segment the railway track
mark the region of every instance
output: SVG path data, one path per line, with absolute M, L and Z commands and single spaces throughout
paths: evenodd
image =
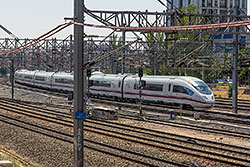
M 217 121 L 223 123 L 231 123 L 237 125 L 245 126 L 249 126 L 250 124 L 249 119 L 250 121 L 250 115 L 242 114 L 237 114 L 226 112 L 222 112 L 211 109 L 212 110 L 205 111 L 201 111 L 183 110 L 182 115 L 184 117 L 191 118 L 193 119 L 197 114 L 199 120 L 210 120 Z M 179 115 L 180 113 L 180 108 L 176 106 L 172 106 L 150 103 L 152 104 L 148 104 L 142 105 L 142 110 L 147 113 L 153 113 L 169 115 L 172 112 L 173 115 Z M 118 102 L 110 99 L 100 98 L 102 99 L 92 99 L 92 102 L 95 103 L 104 104 L 110 106 L 117 106 L 115 107 L 121 106 L 124 108 L 128 109 L 139 110 L 138 104 L 122 102 Z M 170 110 L 170 109 L 174 109 L 174 111 Z
M 84 147 L 100 152 L 107 154 L 109 154 L 113 156 L 125 159 L 142 165 L 151 166 L 158 166 L 151 163 L 144 162 L 136 159 L 130 158 L 128 157 L 130 156 L 121 156 L 117 154 L 112 153 L 115 151 L 119 151 L 128 154 L 130 154 L 146 158 L 151 159 L 150 161 L 157 161 L 175 165 L 180 166 L 186 166 L 188 165 L 183 165 L 179 163 L 173 162 L 158 158 L 150 156 L 145 155 L 141 153 L 135 152 L 110 145 L 109 145 L 95 141 L 90 140 L 88 139 L 84 139 L 84 143 L 88 143 L 90 144 L 85 144 Z M 65 133 L 55 130 L 51 129 L 38 125 L 23 121 L 20 120 L 16 118 L 14 118 L 0 114 L 0 117 L 5 119 L 1 119 L 3 122 L 29 130 L 33 132 L 48 136 L 59 140 L 73 144 L 73 136 L 74 135 Z M 64 126 L 68 126 L 72 128 L 73 128 L 72 122 L 71 120 L 71 125 L 67 124 L 68 121 L 65 121 Z M 56 116 L 55 119 L 54 123 L 58 123 Z M 107 151 L 107 148 L 114 150 L 112 151 Z M 51 122 L 51 119 L 47 119 L 48 122 Z M 95 145 L 94 147 L 90 145 Z M 8 121 L 5 120 L 8 119 Z M 15 123 L 12 122 L 14 121 Z
M 170 111 L 166 110 L 165 110 L 161 112 L 160 111 L 161 115 L 157 115 L 153 113 L 152 112 L 152 108 L 144 108 L 144 111 L 150 111 L 151 113 L 144 113 L 144 117 L 148 123 L 153 123 L 161 125 L 165 125 L 174 127 L 183 128 L 210 133 L 220 134 L 230 136 L 239 137 L 247 139 L 250 139 L 250 130 L 246 128 L 246 133 L 238 132 L 236 128 L 235 131 L 231 130 L 223 129 L 218 129 L 218 127 L 214 128 L 201 126 L 201 125 L 190 124 L 186 123 L 173 121 L 169 121 L 169 117 L 165 115 L 162 115 L 162 113 L 166 113 Z M 69 112 L 69 108 L 65 107 L 64 109 L 67 109 L 63 112 L 59 111 L 55 111 L 55 109 L 44 109 L 40 107 L 33 106 L 17 100 L 5 99 L 7 100 L 5 103 L 9 102 L 9 104 L 15 103 L 15 105 L 23 105 L 25 109 L 33 108 L 33 111 L 25 111 L 32 114 L 34 110 L 40 112 L 36 114 L 41 115 L 40 113 L 45 113 L 55 115 L 60 121 L 62 118 L 66 118 L 70 119 Z M 125 111 L 125 114 L 123 111 L 122 116 L 123 118 L 134 119 L 134 111 L 128 112 Z M 112 104 L 113 106 L 117 105 L 118 106 L 122 104 L 118 102 L 115 104 L 109 101 L 105 101 L 101 100 L 101 102 L 97 103 L 97 102 L 94 104 L 98 104 L 110 106 Z M 130 104 L 127 105 L 129 106 L 122 106 L 126 108 L 126 110 L 133 109 L 137 109 L 138 106 L 134 106 Z M 60 106 L 56 106 L 56 107 L 60 107 L 59 109 L 63 108 L 61 105 Z M 12 105 L 12 108 L 17 108 Z M 193 115 L 189 113 L 190 117 Z M 6 104 L 2 104 L 3 107 Z M 185 116 L 188 114 L 182 114 Z M 156 110 L 159 111 L 158 107 Z M 1 100 L 0 103 L 1 105 Z
M 11 159 L 15 161 L 14 162 L 20 165 L 29 167 L 30 166 L 35 166 L 37 165 L 27 160 L 22 157 L 21 157 L 15 153 L 14 152 L 2 147 L 0 147 L 0 152 L 3 153 Z
M 227 109 L 231 111 L 232 109 L 232 99 L 228 98 L 216 98 L 216 103 L 214 107 L 216 108 L 220 108 Z M 238 99 L 238 106 L 237 106 L 239 111 L 250 114 L 249 105 L 250 107 L 250 101 L 248 100 L 246 100 Z
M 216 103 L 214 108 L 204 112 L 200 111 L 189 111 L 187 110 L 183 111 L 183 116 L 186 117 L 193 118 L 195 112 L 197 116 L 198 114 L 199 119 L 207 120 L 211 120 L 223 122 L 236 124 L 245 126 L 246 125 L 250 125 L 250 114 L 245 114 L 250 112 L 248 108 L 249 104 L 250 106 L 250 101 L 244 100 L 239 100 L 238 109 L 239 113 L 244 113 L 242 114 L 237 114 L 231 113 L 232 105 L 231 99 L 220 98 L 216 98 Z M 152 104 L 152 103 L 148 105 L 143 105 L 143 110 L 146 111 L 152 111 L 152 107 L 154 112 L 164 113 L 166 114 L 170 114 L 169 108 L 170 109 L 180 110 L 179 109 L 179 107 L 175 106 L 156 104 Z M 42 93 L 59 97 L 67 98 L 67 93 L 50 91 L 48 90 L 40 89 L 36 88 L 32 88 L 17 84 L 19 89 L 25 89 L 30 91 Z M 125 103 L 117 104 L 114 100 L 110 99 L 101 98 L 101 100 L 105 103 L 109 103 L 111 104 L 116 103 L 117 105 L 121 105 L 125 107 L 132 108 L 137 108 L 138 110 L 138 105 L 133 104 L 129 103 Z M 96 103 L 103 103 L 98 99 L 93 99 L 92 97 L 92 101 Z M 179 113 L 175 111 L 174 114 L 178 116 Z M 225 112 L 220 112 L 222 108 Z M 157 108 L 158 111 L 157 111 L 153 108 Z
M 213 110 L 215 109 L 219 110 L 223 109 L 223 111 L 227 111 L 231 112 L 232 108 L 232 99 L 226 98 L 216 98 L 215 103 L 214 109 L 213 109 L 210 111 L 206 111 L 206 113 L 211 112 L 211 114 L 215 114 L 214 113 L 218 114 L 220 112 Z M 67 93 L 63 92 L 59 92 L 48 90 L 38 88 L 34 87 L 28 87 L 23 85 L 17 84 L 15 84 L 15 88 L 26 90 L 38 93 L 41 93 L 54 96 L 60 97 L 67 98 Z M 249 106 L 250 105 L 250 101 L 248 100 L 244 100 L 238 99 L 238 112 L 241 113 L 241 112 L 245 114 L 246 113 L 250 115 Z M 4 80 L 0 80 L 2 85 L 3 84 L 9 86 L 10 86 L 5 77 L 5 79 Z M 178 107 L 171 106 L 167 105 L 164 105 L 164 107 L 178 109 Z M 223 116 L 224 115 L 232 116 L 232 114 L 230 113 L 223 112 Z M 161 106 L 158 104 L 150 104 L 156 106 Z M 245 121 L 247 122 L 241 122 L 244 124 L 248 123 L 250 121 Z M 245 118 L 249 119 L 250 116 L 246 116 Z M 228 119 L 227 121 L 232 122 L 232 121 Z M 199 112 L 198 110 L 197 112 Z M 187 114 L 186 116 L 188 116 Z M 242 117 L 244 117 L 243 115 Z
M 130 126 L 126 124 L 117 123 L 111 122 L 106 122 L 95 120 L 88 120 L 84 122 L 85 126 L 85 130 L 88 132 L 93 133 L 104 136 L 106 138 L 116 138 L 116 140 L 124 140 L 120 143 L 124 143 L 124 141 L 142 145 L 155 149 L 161 149 L 164 151 L 170 150 L 179 154 L 184 154 L 188 156 L 194 156 L 194 157 L 236 166 L 247 166 L 250 162 L 248 159 L 250 158 L 250 150 L 245 148 L 213 142 L 188 137 L 180 135 L 176 136 L 158 131 L 140 128 L 135 126 Z M 69 114 L 65 113 L 63 119 L 61 113 L 54 112 L 50 110 L 46 112 L 43 111 L 46 109 L 41 109 L 40 114 L 37 114 L 38 107 L 35 108 L 36 112 L 32 113 L 24 111 L 28 108 L 25 105 L 22 113 L 26 114 L 25 116 L 46 120 L 63 126 L 73 127 L 72 120 L 67 120 L 71 118 Z M 133 156 L 146 156 L 141 153 L 137 151 L 126 150 L 124 146 L 119 148 L 118 144 L 116 148 L 114 145 L 109 145 L 109 140 L 105 143 L 98 141 L 94 141 L 87 139 L 83 139 L 87 142 L 94 146 L 92 149 L 97 149 L 94 145 L 99 145 L 100 147 L 109 146 L 100 150 L 106 150 L 112 147 L 113 151 L 118 152 L 122 150 L 127 153 L 129 152 L 133 154 Z M 150 161 L 154 162 L 151 166 L 157 165 L 159 163 L 168 163 L 173 165 L 182 166 L 189 165 L 191 164 L 186 164 L 174 162 L 167 162 L 162 159 L 158 157 L 152 158 L 152 156 L 148 154 L 147 158 L 151 158 Z M 17 108 L 13 108 L 13 102 L 7 102 L 11 108 L 6 106 L 5 110 L 9 109 L 9 112 L 15 112 L 21 108 L 19 103 Z M 73 137 L 71 134 L 63 134 L 62 132 L 53 130 L 54 135 L 58 138 L 58 134 L 69 137 L 66 142 L 73 142 L 69 140 Z M 40 129 L 35 133 L 42 132 L 45 128 L 45 131 L 50 131 L 43 126 L 35 127 Z M 12 118 L 13 121 L 19 121 L 21 120 Z M 32 127 L 29 123 L 27 127 Z M 130 154 L 124 158 L 132 156 Z M 1 107 L 3 103 L 1 99 Z M 0 117 L 4 117 L 2 113 Z M 62 118 L 58 119 L 59 115 Z M 11 120 L 11 117 L 7 118 Z M 22 124 L 26 124 L 23 121 Z M 42 135 L 45 135 L 44 131 Z

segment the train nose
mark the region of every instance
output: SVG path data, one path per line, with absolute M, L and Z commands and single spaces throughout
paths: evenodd
M 213 95 L 208 95 L 210 96 L 203 96 L 203 99 L 208 102 L 214 102 L 214 100 L 215 100 Z
M 214 95 L 211 95 L 211 100 L 214 101 L 215 99 L 214 100 Z

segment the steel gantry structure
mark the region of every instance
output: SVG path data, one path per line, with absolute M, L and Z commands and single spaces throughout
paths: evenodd
M 72 71 L 72 56 L 73 48 L 72 50 L 73 44 L 73 38 L 71 34 L 70 36 L 63 40 L 54 38 L 44 40 L 26 49 L 24 49 L 16 53 L 11 53 L 13 55 L 15 54 L 15 62 L 17 69 L 19 69 L 23 68 L 33 70 L 38 69 L 36 70 L 56 71 L 63 70 L 68 71 Z M 4 38 L 0 38 L 0 50 L 3 51 L 8 50 L 22 46 L 34 40 L 35 39 L 22 39 L 14 38 L 16 39 Z M 8 55 L 0 55 L 2 59 L 3 58 Z
M 85 7 L 83 9 L 87 20 L 89 18 L 94 19 L 101 25 L 111 28 L 109 33 L 100 39 L 96 40 L 96 36 L 84 34 L 84 51 L 88 60 L 94 59 L 114 49 L 120 45 L 123 45 L 130 41 L 127 34 L 130 33 L 135 38 L 142 37 L 143 41 L 134 44 L 114 54 L 113 56 L 94 65 L 93 68 L 103 70 L 110 73 L 125 72 L 135 72 L 138 66 L 146 66 L 151 68 L 151 73 L 155 74 L 159 73 L 159 68 L 163 66 L 166 74 L 169 70 L 178 71 L 177 69 L 183 69 L 188 70 L 203 69 L 201 70 L 209 69 L 211 61 L 218 51 L 222 55 L 222 50 L 216 50 L 216 44 L 221 42 L 214 40 L 214 35 L 231 35 L 235 34 L 247 37 L 249 29 L 245 26 L 240 27 L 234 30 L 233 27 L 210 29 L 199 29 L 179 30 L 173 29 L 167 31 L 163 29 L 155 29 L 155 27 L 168 27 L 210 24 L 223 23 L 231 21 L 242 21 L 250 19 L 243 13 L 238 13 L 238 9 L 236 6 L 234 14 L 229 13 L 219 14 L 186 13 L 179 10 L 166 10 L 161 12 L 139 11 L 113 11 L 91 10 Z M 71 71 L 73 64 L 72 50 L 74 38 L 72 35 L 63 40 L 53 39 L 46 39 L 32 46 L 12 55 L 15 55 L 15 59 L 16 69 L 24 68 L 54 71 L 64 70 L 65 71 Z M 31 41 L 31 39 L 6 39 L 0 39 L 0 51 L 12 49 Z M 228 44 L 233 48 L 239 45 L 245 47 L 248 45 L 248 41 L 238 41 L 236 38 L 231 41 L 224 41 L 225 45 Z M 121 40 L 112 38 L 116 33 L 121 33 Z M 223 52 L 227 54 L 233 54 L 237 51 Z M 231 66 L 226 70 L 232 70 Z M 137 26 L 137 30 L 132 28 Z M 4 58 L 5 54 L 0 56 Z M 113 27 L 118 27 L 118 29 L 112 28 Z M 5 61 L 3 58 L 1 61 Z
M 211 39 L 203 40 L 196 40 L 203 34 L 215 34 L 219 35 L 224 34 L 232 34 L 233 32 L 232 28 L 227 28 L 225 32 L 218 30 L 210 31 L 212 30 L 166 31 L 162 31 L 164 39 L 163 41 L 152 35 L 150 39 L 148 34 L 154 34 L 155 30 L 143 30 L 139 31 L 123 30 L 110 30 L 110 33 L 99 40 L 94 38 L 98 36 L 89 36 L 85 33 L 85 39 L 86 47 L 85 51 L 88 56 L 88 59 L 92 59 L 101 55 L 115 48 L 110 47 L 115 42 L 110 40 L 113 34 L 117 33 L 121 33 L 122 38 L 121 40 L 123 44 L 129 41 L 126 35 L 128 33 L 132 34 L 135 38 L 143 36 L 145 40 L 143 42 L 132 45 L 129 50 L 119 53 L 109 60 L 105 60 L 94 67 L 103 70 L 107 67 L 113 64 L 117 64 L 119 70 L 113 67 L 109 72 L 117 72 L 124 68 L 123 72 L 131 71 L 132 66 L 126 69 L 128 63 L 127 61 L 133 60 L 134 64 L 138 64 L 139 56 L 148 58 L 147 62 L 143 61 L 145 65 L 153 66 L 152 71 L 157 74 L 157 68 L 155 65 L 159 64 L 159 62 L 164 61 L 166 65 L 166 70 L 180 68 L 191 69 L 196 67 L 187 66 L 201 61 L 206 64 L 210 64 L 204 60 L 210 60 L 216 50 L 214 49 L 215 41 Z M 238 16 L 234 15 L 220 14 L 187 14 L 176 11 L 151 12 L 147 11 L 112 11 L 90 10 L 85 7 L 84 10 L 87 15 L 105 26 L 122 27 L 128 28 L 131 27 L 159 27 L 193 25 L 197 25 L 202 23 L 211 24 L 225 22 L 228 20 L 232 20 L 236 21 L 249 19 L 246 15 L 242 15 Z M 73 39 L 72 35 L 64 39 L 47 39 L 36 44 L 31 47 L 20 52 L 16 55 L 18 67 L 23 68 L 49 70 L 65 70 L 70 71 L 73 64 L 72 55 Z M 33 40 L 31 39 L 16 39 L 2 38 L 0 41 L 0 50 L 6 50 L 18 47 Z M 179 33 L 189 34 L 187 33 L 197 34 L 189 38 L 183 38 L 179 37 Z M 241 35 L 248 35 L 246 28 L 241 27 L 239 31 Z M 197 53 L 195 59 L 193 53 Z M 184 18 L 188 18 L 188 23 Z M 205 53 L 207 50 L 211 52 Z

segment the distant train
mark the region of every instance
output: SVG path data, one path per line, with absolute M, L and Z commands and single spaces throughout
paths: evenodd
M 214 95 L 208 85 L 198 78 L 186 76 L 158 76 L 144 75 L 142 78 L 143 83 L 145 83 L 141 88 L 141 96 L 144 101 L 173 104 L 181 104 L 185 107 L 190 107 L 197 110 L 206 110 L 210 108 L 214 105 L 215 101 Z M 90 91 L 91 95 L 98 96 L 107 96 L 118 99 L 131 100 L 136 101 L 140 96 L 140 88 L 141 84 L 138 75 L 126 74 L 104 74 L 100 72 L 93 72 L 90 78 L 91 83 L 90 87 Z M 33 71 L 24 70 L 20 70 L 15 72 L 15 81 L 18 83 L 33 86 L 45 88 L 53 90 L 68 91 L 73 91 L 73 73 L 57 72 Z

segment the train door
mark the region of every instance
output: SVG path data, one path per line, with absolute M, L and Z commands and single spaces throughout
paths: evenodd
M 173 102 L 173 97 L 172 99 L 173 95 L 173 91 L 172 93 L 173 86 L 173 82 L 170 78 L 169 82 L 167 82 L 166 89 L 166 93 L 168 98 L 167 99 L 168 102 Z
M 50 79 L 49 84 L 50 82 L 50 89 L 52 90 L 53 89 L 54 79 L 53 75 L 57 73 L 53 73 L 49 79 Z
M 175 82 L 175 84 L 173 86 L 172 91 L 173 95 L 176 100 L 176 103 L 189 104 L 190 104 L 190 100 L 189 100 L 191 95 L 193 94 L 191 90 L 190 89 L 186 87 L 184 82 Z
M 125 80 L 128 75 L 124 75 L 126 76 L 122 77 L 120 85 L 121 93 L 121 98 L 124 99 L 125 97 L 125 91 L 126 93 L 125 87 L 125 83 L 126 81 Z

